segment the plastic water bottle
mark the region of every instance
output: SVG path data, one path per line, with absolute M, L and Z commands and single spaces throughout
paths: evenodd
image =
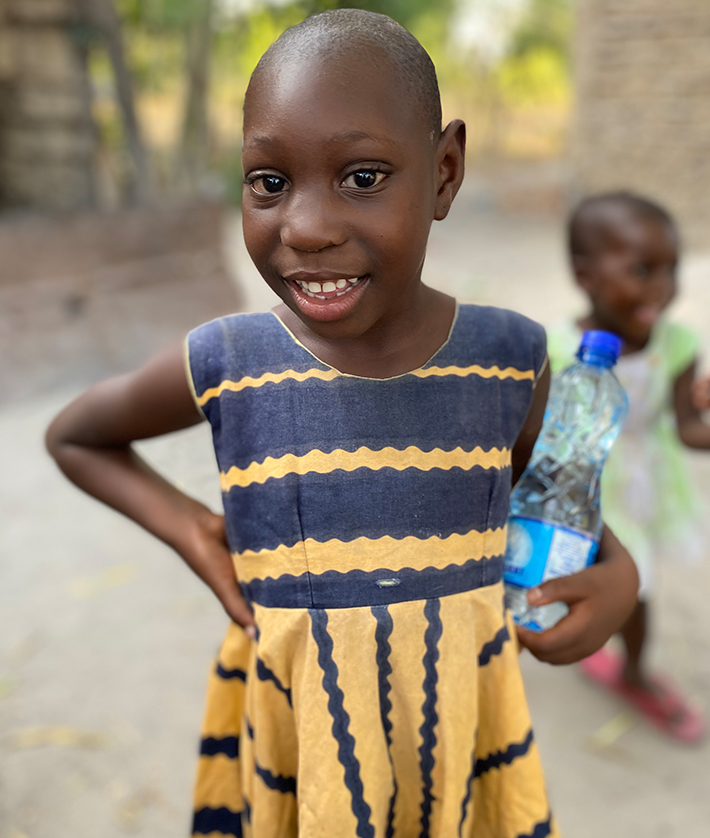
M 517 623 L 530 630 L 543 631 L 553 626 L 568 613 L 567 604 L 559 602 L 537 607 L 527 604 L 527 590 L 547 580 L 576 573 L 593 563 L 597 555 L 602 526 L 600 507 L 600 480 L 604 462 L 626 416 L 628 405 L 626 394 L 613 372 L 621 349 L 621 340 L 615 335 L 602 331 L 588 331 L 583 336 L 577 355 L 578 361 L 553 377 L 543 425 L 529 463 L 511 495 L 504 577 L 507 603 Z

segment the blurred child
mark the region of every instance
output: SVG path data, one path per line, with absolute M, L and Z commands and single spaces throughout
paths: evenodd
M 431 221 L 445 217 L 464 177 L 464 124 L 455 119 L 442 131 L 438 85 L 431 60 L 416 40 L 390 18 L 351 9 L 313 16 L 284 34 L 263 56 L 250 81 L 245 103 L 243 223 L 246 245 L 261 274 L 283 301 L 272 313 L 226 316 L 192 331 L 184 347 L 168 349 L 137 372 L 95 386 L 58 416 L 48 432 L 48 446 L 71 480 L 167 541 L 212 588 L 233 620 L 210 682 L 196 794 L 195 834 L 252 835 L 258 838 L 397 835 L 460 836 L 556 836 L 530 725 L 510 620 L 504 610 L 501 577 L 510 487 L 527 462 L 542 421 L 549 379 L 543 329 L 520 315 L 497 309 L 461 305 L 420 282 Z M 571 604 L 570 615 L 543 637 L 521 633 L 521 640 L 545 661 L 571 662 L 593 652 L 624 622 L 633 607 L 637 580 L 632 560 L 607 529 L 600 563 L 575 577 L 553 581 L 530 596 L 540 604 L 560 597 Z M 130 442 L 195 424 L 205 417 L 212 426 L 226 516 L 218 516 L 169 485 L 135 455 Z
M 571 363 L 583 330 L 602 329 L 617 333 L 624 341 L 623 354 L 615 370 L 629 397 L 629 415 L 614 446 L 602 476 L 602 510 L 606 521 L 634 557 L 640 577 L 639 603 L 621 633 L 626 653 L 624 658 L 605 648 L 581 663 L 587 676 L 620 694 L 663 730 L 682 741 L 695 742 L 701 737 L 704 727 L 702 716 L 666 678 L 649 673 L 645 659 L 648 635 L 648 606 L 656 554 L 666 549 L 676 561 L 702 550 L 698 528 L 698 507 L 681 454 L 681 443 L 696 449 L 710 449 L 710 429 L 698 413 L 707 392 L 707 381 L 695 381 L 699 341 L 695 333 L 666 319 L 663 314 L 677 292 L 676 274 L 679 255 L 679 236 L 674 221 L 665 209 L 642 197 L 622 192 L 597 195 L 580 203 L 569 221 L 569 250 L 576 280 L 589 299 L 589 312 L 575 323 L 567 323 L 549 331 L 548 346 L 553 373 Z

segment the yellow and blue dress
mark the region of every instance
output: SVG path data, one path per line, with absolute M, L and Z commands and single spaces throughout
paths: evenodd
M 258 838 L 456 838 L 543 838 L 555 834 L 525 699 L 510 620 L 504 610 L 501 578 L 511 477 L 511 450 L 527 414 L 537 376 L 546 359 L 543 329 L 520 315 L 494 308 L 460 306 L 447 342 L 422 368 L 385 380 L 342 374 L 313 356 L 272 313 L 228 316 L 199 327 L 188 336 L 188 367 L 196 401 L 211 425 L 220 474 L 228 539 L 240 584 L 255 613 L 257 640 L 252 642 L 238 626 L 230 627 L 211 675 L 198 771 L 193 835 Z

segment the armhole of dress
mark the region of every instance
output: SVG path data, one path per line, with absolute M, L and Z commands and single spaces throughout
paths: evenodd
M 197 410 L 204 420 L 209 421 L 199 401 L 196 391 L 191 368 L 190 358 L 189 335 L 184 339 L 184 349 L 183 353 L 184 361 L 184 365 L 188 386 Z
M 540 368 L 536 374 L 533 383 L 533 390 L 535 390 L 537 386 L 539 380 L 549 365 L 549 358 L 546 352 L 544 359 Z

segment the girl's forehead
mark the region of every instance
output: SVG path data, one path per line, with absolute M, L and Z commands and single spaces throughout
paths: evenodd
M 325 134 L 376 134 L 382 138 L 398 138 L 420 131 L 426 135 L 427 129 L 422 107 L 413 98 L 408 85 L 387 62 L 366 60 L 366 56 L 350 55 L 338 61 L 309 58 L 268 69 L 251 82 L 245 99 L 244 120 L 245 145 L 251 136 L 276 131 L 280 133 L 306 126 L 313 132 Z
M 631 246 L 641 250 L 667 251 L 677 249 L 677 240 L 674 230 L 666 223 L 659 219 L 639 218 L 628 225 L 627 240 Z
M 671 258 L 678 248 L 679 242 L 674 228 L 660 219 L 640 217 L 634 214 L 627 213 L 606 220 L 597 233 L 597 254 L 620 252 L 640 254 L 656 254 Z

